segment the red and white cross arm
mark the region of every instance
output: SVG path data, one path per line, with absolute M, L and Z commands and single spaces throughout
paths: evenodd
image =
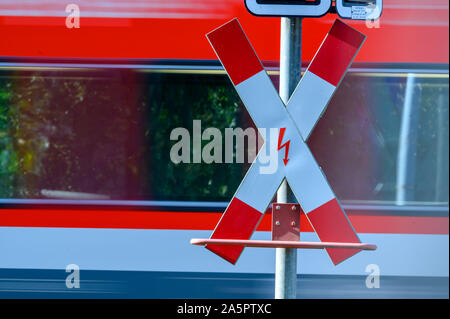
M 326 179 L 304 141 L 308 137 L 327 105 L 364 40 L 365 36 L 337 20 L 328 34 L 285 108 L 271 81 L 245 35 L 238 21 L 235 19 L 208 34 L 208 38 L 225 68 L 256 125 L 261 128 L 279 128 L 284 141 L 291 141 L 290 149 L 291 153 L 290 160 L 286 163 L 282 161 L 285 150 L 279 153 L 278 160 L 279 169 L 273 174 L 262 174 L 258 155 L 219 222 L 211 237 L 213 239 L 249 239 L 285 175 L 293 191 L 319 237 L 322 241 L 351 242 L 360 243 L 358 237 L 341 207 Z M 208 249 L 234 264 L 243 250 L 243 246 L 206 245 Z M 337 264 L 360 250 L 340 249 L 327 249 L 332 261 Z

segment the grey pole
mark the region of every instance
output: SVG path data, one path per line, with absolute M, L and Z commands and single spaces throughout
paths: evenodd
M 280 63 L 280 72 L 279 93 L 282 100 L 286 103 L 289 99 L 301 77 L 301 41 L 302 19 L 297 17 L 293 18 L 281 17 Z M 297 268 L 297 249 L 291 248 L 276 248 L 275 290 L 275 299 L 296 299 Z M 277 202 L 282 203 L 287 203 L 288 191 L 288 185 L 285 179 L 277 192 Z

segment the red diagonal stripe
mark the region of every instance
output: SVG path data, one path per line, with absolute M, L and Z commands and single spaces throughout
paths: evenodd
M 360 243 L 360 241 L 348 219 L 336 199 L 333 199 L 308 213 L 307 216 L 317 234 L 322 242 L 337 242 Z M 330 257 L 335 265 L 341 262 L 359 252 L 361 250 L 355 249 L 350 249 L 328 248 L 327 251 Z
M 356 30 L 339 20 L 336 20 L 329 32 L 329 34 L 341 40 L 358 49 L 363 43 L 365 39 L 365 35 Z
M 234 19 L 227 23 L 207 34 L 207 37 L 215 51 L 222 64 L 225 68 L 235 86 L 257 73 L 263 70 L 263 66 L 254 51 L 239 23 L 237 19 Z
M 357 31 L 338 20 L 337 19 L 332 28 L 309 66 L 308 70 L 331 84 L 337 87 L 357 53 L 363 42 L 364 42 L 365 36 Z
M 263 214 L 247 204 L 235 197 L 234 197 L 223 215 L 211 237 L 211 239 L 249 239 L 251 236 Z M 243 246 L 215 245 L 208 245 L 205 247 L 223 258 L 233 264 L 235 264 L 241 253 L 244 248 Z

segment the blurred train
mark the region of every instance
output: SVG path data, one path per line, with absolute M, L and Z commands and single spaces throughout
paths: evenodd
M 0 0 L 0 298 L 273 298 L 275 253 L 273 249 L 247 248 L 235 267 L 201 247 L 189 245 L 190 238 L 208 238 L 248 168 L 249 163 L 172 163 L 169 154 L 174 141 L 169 138 L 172 130 L 180 126 L 192 132 L 194 120 L 202 120 L 202 128 L 254 127 L 204 34 L 237 16 L 276 87 L 279 73 L 280 18 L 253 17 L 246 11 L 243 0 L 145 0 L 76 1 L 80 12 L 79 28 L 67 28 L 66 4 L 56 0 L 40 1 Z M 376 24 L 363 21 L 344 21 L 368 36 L 365 43 L 308 142 L 362 241 L 378 245 L 375 252 L 363 252 L 335 267 L 324 251 L 298 250 L 298 298 L 448 298 L 449 254 L 449 2 L 444 0 L 384 0 L 383 16 Z M 323 17 L 303 20 L 302 58 L 305 69 L 337 16 L 330 14 Z M 252 238 L 270 239 L 270 207 Z M 70 272 L 69 264 L 80 267 L 80 288 L 65 285 Z M 304 216 L 301 220 L 301 240 L 319 240 Z M 379 274 L 380 287 L 371 289 L 367 277 Z

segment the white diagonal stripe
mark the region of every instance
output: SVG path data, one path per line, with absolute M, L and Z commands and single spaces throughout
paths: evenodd
M 311 72 L 306 71 L 287 104 L 287 108 L 293 119 L 295 119 L 297 126 L 302 136 L 306 141 L 320 117 L 325 110 L 336 88 L 336 87 Z

